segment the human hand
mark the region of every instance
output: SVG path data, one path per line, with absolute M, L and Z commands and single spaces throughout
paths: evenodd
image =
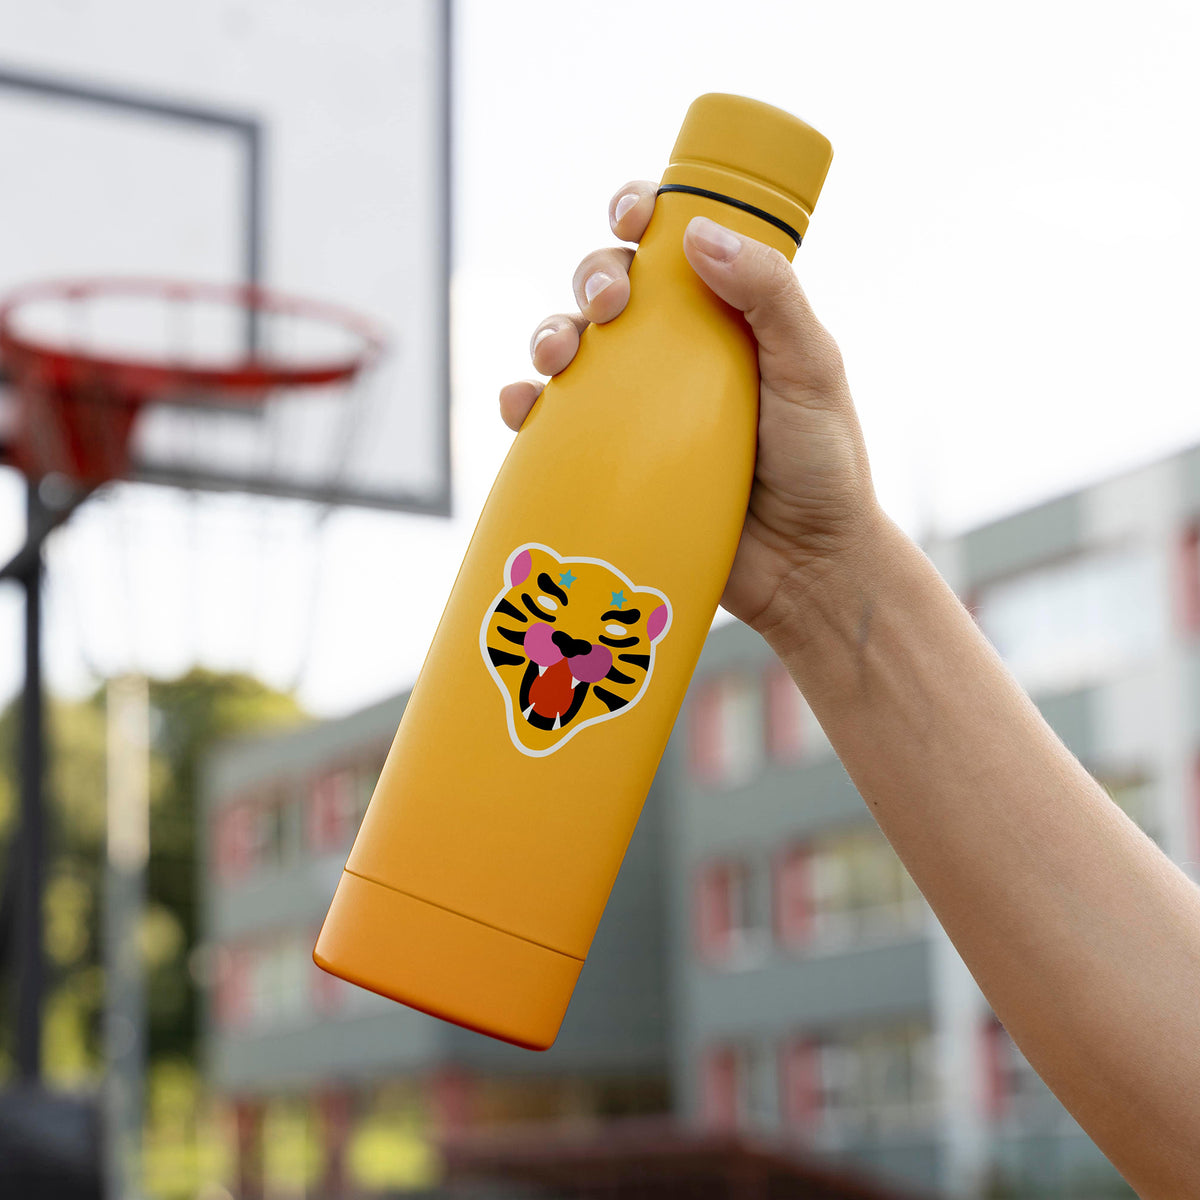
M 884 519 L 873 490 L 865 444 L 836 343 L 814 314 L 788 260 L 779 251 L 699 216 L 685 230 L 683 250 L 693 269 L 718 297 L 743 313 L 758 342 L 760 409 L 756 466 L 747 515 L 722 603 L 729 612 L 766 636 L 792 612 L 811 587 L 870 538 Z M 587 255 L 575 270 L 573 288 L 580 312 L 550 316 L 537 325 L 530 343 L 534 369 L 551 376 L 562 372 L 575 357 L 581 333 L 591 323 L 603 324 L 621 315 L 631 294 L 628 273 L 634 250 L 610 246 Z M 609 203 L 610 225 L 616 237 L 636 243 L 646 231 L 654 209 L 657 186 L 641 180 L 622 187 Z M 541 381 L 525 380 L 505 386 L 500 393 L 501 415 L 510 428 L 518 431 L 544 386 Z

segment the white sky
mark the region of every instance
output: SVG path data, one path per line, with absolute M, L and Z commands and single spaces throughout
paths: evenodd
M 495 413 L 497 388 L 529 373 L 527 339 L 538 319 L 572 305 L 569 278 L 582 253 L 609 242 L 605 203 L 625 179 L 659 175 L 688 102 L 703 91 L 739 91 L 801 115 L 833 140 L 835 161 L 796 267 L 815 306 L 842 345 L 884 507 L 912 534 L 928 519 L 948 533 L 1200 441 L 1194 346 L 1200 322 L 1200 235 L 1190 213 L 1200 195 L 1200 23 L 1193 3 L 808 3 L 509 3 L 457 0 L 455 270 L 453 297 L 455 518 L 448 522 L 368 513 L 337 513 L 312 549 L 266 504 L 194 514 L 179 497 L 147 492 L 81 512 L 52 549 L 48 671 L 55 689 L 78 692 L 97 669 L 183 670 L 191 661 L 259 671 L 279 683 L 301 673 L 301 699 L 317 713 L 340 713 L 408 686 L 416 675 L 476 517 L 511 437 Z M 0 594 L 0 695 L 20 684 L 18 594 Z M 0 486 L 0 541 L 7 543 L 20 515 L 15 479 Z M 154 566 L 183 541 L 187 564 L 165 581 Z M 125 563 L 119 590 L 112 586 L 114 538 Z M 103 589 L 128 597 L 126 608 L 95 599 Z

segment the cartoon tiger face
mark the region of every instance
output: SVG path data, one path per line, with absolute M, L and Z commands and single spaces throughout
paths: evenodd
M 489 671 L 505 699 L 509 732 L 518 750 L 530 756 L 547 756 L 585 727 L 619 716 L 639 700 L 651 676 L 656 645 L 670 626 L 671 612 L 667 598 L 657 590 L 636 585 L 609 563 L 589 558 L 563 559 L 546 546 L 531 543 L 518 547 L 508 558 L 504 571 L 505 588 L 497 596 L 481 626 L 480 647 Z

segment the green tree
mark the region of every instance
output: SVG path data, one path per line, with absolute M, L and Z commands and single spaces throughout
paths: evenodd
M 152 780 L 150 856 L 147 883 L 147 991 L 151 1056 L 179 1055 L 193 1060 L 196 1040 L 196 989 L 189 970 L 189 960 L 197 939 L 197 881 L 196 838 L 200 813 L 198 799 L 199 769 L 205 753 L 217 742 L 234 735 L 297 722 L 305 718 L 294 697 L 275 691 L 250 676 L 194 669 L 178 680 L 151 683 L 152 739 L 155 751 L 166 769 Z
M 147 900 L 141 935 L 146 971 L 150 1060 L 194 1060 L 196 1043 L 196 988 L 188 968 L 197 933 L 197 872 L 198 769 L 207 750 L 224 737 L 305 719 L 295 700 L 249 676 L 194 669 L 177 680 L 151 682 L 152 740 L 149 861 L 147 871 Z M 105 834 L 105 691 L 101 689 L 82 702 L 50 701 L 47 716 L 47 854 L 44 914 L 49 983 L 45 1015 L 45 1057 L 47 1076 L 61 1083 L 80 1082 L 95 1076 L 101 1061 L 100 1023 L 103 1001 L 101 921 Z M 14 702 L 0 714 L 0 891 L 13 858 L 9 852 L 17 827 L 15 751 L 20 719 Z M 11 1062 L 11 1005 L 6 1002 L 0 1012 L 0 1072 Z M 12 995 L 12 971 L 5 972 L 5 1001 Z

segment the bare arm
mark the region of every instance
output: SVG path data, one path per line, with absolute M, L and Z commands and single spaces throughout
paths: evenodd
M 1003 1023 L 1039 1074 L 1145 1200 L 1175 1200 L 1200 1195 L 1200 892 L 1124 815 L 1053 733 L 926 556 L 881 510 L 874 493 L 866 449 L 837 346 L 817 319 L 788 262 L 776 250 L 698 217 L 686 230 L 682 250 L 706 286 L 744 316 L 757 339 L 761 382 L 758 457 L 746 523 L 722 604 L 765 637 L 788 667 L 874 816 L 930 904 Z M 535 368 L 551 375 L 566 369 L 587 323 L 615 320 L 628 302 L 630 249 L 605 247 L 581 261 L 573 283 L 580 310 L 541 322 L 530 345 Z M 610 202 L 610 224 L 617 237 L 637 242 L 652 217 L 656 187 L 649 181 L 627 183 Z M 521 381 L 502 389 L 499 407 L 510 427 L 519 428 L 541 389 L 541 381 Z
M 1146 1198 L 1200 1195 L 1200 890 L 1127 818 L 1057 738 L 924 553 L 882 513 L 854 556 L 797 591 L 782 590 L 765 635 L 809 701 L 848 773 L 1002 1021 L 1035 1069 L 1131 1184 Z

